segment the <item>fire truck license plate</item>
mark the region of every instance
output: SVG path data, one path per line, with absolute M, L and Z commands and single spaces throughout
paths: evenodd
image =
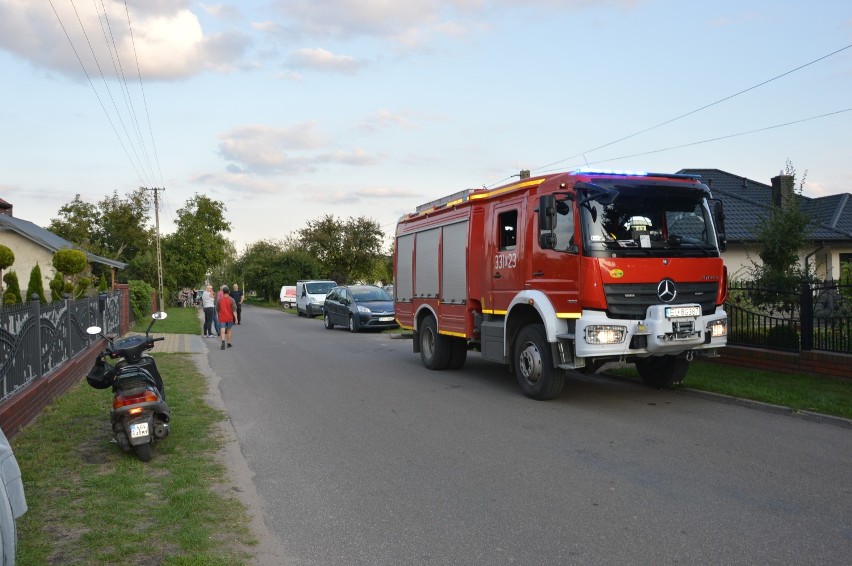
M 135 438 L 144 437 L 149 435 L 149 427 L 147 422 L 142 422 L 144 423 L 139 423 L 130 425 L 131 438 Z
M 696 306 L 687 306 L 683 307 L 666 307 L 665 312 L 665 316 L 668 318 L 691 317 L 697 317 L 701 315 L 700 307 Z

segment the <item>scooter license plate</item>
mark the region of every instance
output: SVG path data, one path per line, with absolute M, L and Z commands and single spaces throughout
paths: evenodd
M 131 438 L 136 438 L 145 437 L 149 435 L 149 425 L 147 422 L 130 424 L 130 432 Z

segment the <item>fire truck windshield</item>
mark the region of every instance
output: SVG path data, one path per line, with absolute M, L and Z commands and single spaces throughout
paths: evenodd
M 712 216 L 704 191 L 681 187 L 671 187 L 632 185 L 608 187 L 605 193 L 598 188 L 582 191 L 579 200 L 585 255 L 601 257 L 676 257 L 719 256 Z

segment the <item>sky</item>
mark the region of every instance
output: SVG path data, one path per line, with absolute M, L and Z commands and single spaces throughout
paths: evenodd
M 527 168 L 535 175 L 584 167 L 672 172 L 685 168 L 715 168 L 768 184 L 790 161 L 804 182 L 804 195 L 816 197 L 852 191 L 852 4 L 847 0 L 718 0 L 712 3 L 675 0 L 244 0 L 229 2 L 174 0 L 0 0 L 0 198 L 14 205 L 14 215 L 45 227 L 76 194 L 93 204 L 116 191 L 122 197 L 138 187 L 160 187 L 161 233 L 172 233 L 177 213 L 196 193 L 222 202 L 237 252 L 260 240 L 279 240 L 326 215 L 371 218 L 391 237 L 398 218 L 418 205 L 464 189 L 499 186 Z

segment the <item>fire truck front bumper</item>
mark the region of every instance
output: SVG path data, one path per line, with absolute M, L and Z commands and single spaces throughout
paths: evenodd
M 577 357 L 605 358 L 632 355 L 644 356 L 663 355 L 676 355 L 689 350 L 713 349 L 725 346 L 727 339 L 727 315 L 719 306 L 712 315 L 703 315 L 700 305 L 684 305 L 652 305 L 647 309 L 646 318 L 642 321 L 609 318 L 602 311 L 584 311 L 576 326 L 575 335 L 575 351 Z

